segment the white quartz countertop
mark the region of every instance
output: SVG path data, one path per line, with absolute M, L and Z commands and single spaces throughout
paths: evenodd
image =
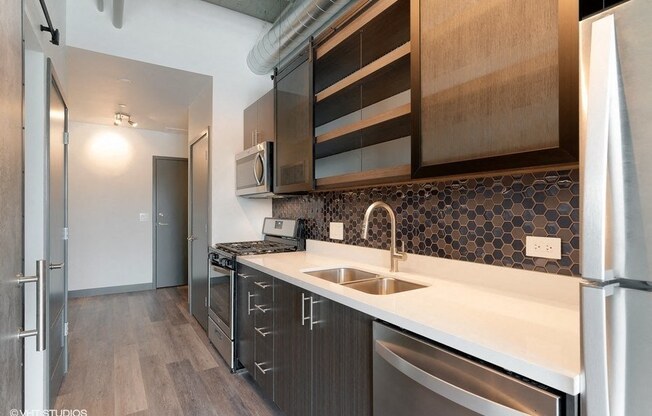
M 389 273 L 389 251 L 308 240 L 306 252 L 268 254 L 240 257 L 238 261 L 280 279 L 415 333 L 571 395 L 579 394 L 580 382 L 580 328 L 579 279 L 562 276 L 409 254 L 407 262 L 399 262 L 400 273 Z M 388 295 L 372 295 L 308 275 L 305 271 L 343 266 L 352 267 L 427 285 L 426 288 Z

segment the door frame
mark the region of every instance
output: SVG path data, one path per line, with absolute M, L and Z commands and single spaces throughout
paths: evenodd
M 45 128 L 46 137 L 45 144 L 45 177 L 44 181 L 45 201 L 45 211 L 44 228 L 48 234 L 44 241 L 46 258 L 49 262 L 50 252 L 49 230 L 50 226 L 49 194 L 50 190 L 50 143 L 52 139 L 50 135 L 50 113 L 51 87 L 54 87 L 60 96 L 64 106 L 64 135 L 69 137 L 69 108 L 66 97 L 62 89 L 60 79 L 55 70 L 51 58 L 47 58 L 46 75 L 46 86 L 45 103 L 46 107 Z M 68 267 L 69 263 L 68 258 L 69 248 L 67 231 L 69 226 L 68 210 L 69 206 L 68 164 L 69 160 L 68 149 L 68 140 L 65 140 L 63 145 L 64 153 L 63 159 L 64 170 L 63 174 L 64 178 L 64 236 L 63 240 L 64 264 L 63 270 L 64 278 L 63 328 L 64 332 L 63 337 L 64 342 L 63 351 L 63 376 L 64 380 L 68 370 L 69 363 L 68 356 Z M 46 349 L 45 360 L 44 382 L 45 388 L 44 396 L 50 409 L 53 405 L 53 397 L 50 388 L 50 352 L 51 352 L 50 343 L 52 337 L 48 335 L 46 339 Z M 48 314 L 47 328 L 50 329 L 49 316 L 49 289 L 47 290 L 48 298 L 46 302 Z M 49 270 L 45 279 L 49 281 Z
M 208 172 L 208 205 L 207 209 L 208 215 L 207 221 L 208 227 L 207 238 L 210 245 L 212 238 L 212 195 L 211 152 L 211 128 L 209 126 L 204 130 L 194 139 L 189 143 L 188 152 L 188 239 L 192 235 L 193 205 L 192 169 L 193 165 L 192 147 L 204 138 L 207 138 L 208 158 L 208 162 L 207 166 Z M 192 241 L 188 240 L 188 311 L 192 316 L 192 261 L 193 257 L 192 246 Z
M 187 162 L 189 167 L 189 158 L 176 157 L 158 156 L 153 156 L 152 198 L 152 211 L 151 215 L 153 244 L 152 259 L 153 264 L 152 287 L 154 290 L 158 288 L 157 269 L 157 228 L 156 224 L 158 219 L 157 194 L 157 167 L 156 165 L 158 160 L 183 161 Z M 186 198 L 189 198 L 188 194 Z

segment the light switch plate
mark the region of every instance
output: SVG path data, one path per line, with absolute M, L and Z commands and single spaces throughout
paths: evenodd
M 544 237 L 526 236 L 526 256 L 561 260 L 561 239 L 553 237 Z
M 141 222 L 145 222 L 149 220 L 149 215 L 146 213 L 140 213 L 139 216 L 139 221 Z
M 344 235 L 343 234 L 343 223 L 341 222 L 330 222 L 329 231 L 330 238 L 336 240 L 343 240 Z

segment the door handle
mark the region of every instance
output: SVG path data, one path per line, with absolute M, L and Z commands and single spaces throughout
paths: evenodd
M 19 276 L 18 280 L 18 284 L 36 282 L 36 296 L 37 300 L 36 317 L 36 329 L 30 330 L 19 330 L 18 337 L 22 339 L 27 337 L 36 336 L 36 351 L 42 351 L 46 350 L 47 336 L 46 330 L 47 326 L 46 291 L 47 286 L 45 281 L 47 272 L 47 264 L 46 260 L 36 260 L 36 275 L 27 277 Z M 59 265 L 63 268 L 63 262 Z
M 157 224 L 160 226 L 167 226 L 170 224 L 168 223 L 164 223 L 158 222 Z
M 63 269 L 65 265 L 65 263 L 63 262 L 61 263 L 54 263 L 49 265 L 49 270 L 56 270 Z
M 197 239 L 195 236 L 191 235 L 192 236 L 187 237 L 187 241 L 191 242 Z

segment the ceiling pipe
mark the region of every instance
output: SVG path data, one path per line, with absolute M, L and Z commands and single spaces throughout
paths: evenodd
M 99 12 L 103 12 L 104 10 L 104 0 L 97 0 L 97 8 Z
M 248 67 L 256 74 L 261 75 L 268 74 L 284 60 L 300 47 L 323 26 L 332 19 L 335 15 L 352 2 L 351 0 L 297 0 L 282 12 L 280 16 L 254 46 L 248 55 L 247 60 Z
M 124 13 L 124 6 L 125 0 L 113 0 L 113 24 L 115 28 L 120 29 L 123 27 Z

